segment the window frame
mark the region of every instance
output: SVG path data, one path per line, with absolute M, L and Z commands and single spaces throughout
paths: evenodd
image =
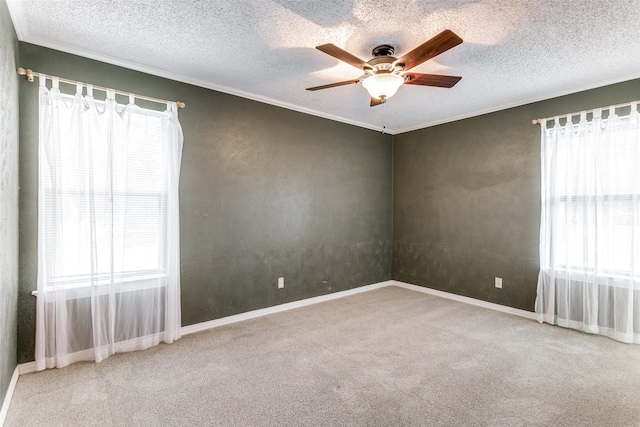
M 163 288 L 167 286 L 168 276 L 168 260 L 166 251 L 162 250 L 163 245 L 159 245 L 157 255 L 159 268 L 122 271 L 118 273 L 104 272 L 96 274 L 92 281 L 91 274 L 81 274 L 62 276 L 49 276 L 46 282 L 50 284 L 43 290 L 47 293 L 65 292 L 65 299 L 76 299 L 89 297 L 93 295 L 107 295 L 114 291 L 118 293 L 139 291 L 149 289 Z M 159 241 L 164 242 L 164 247 L 168 244 L 168 208 L 169 188 L 165 187 L 164 191 L 153 191 L 145 192 L 137 191 L 112 193 L 110 198 L 138 196 L 151 197 L 157 199 L 159 205 L 167 214 L 161 216 L 163 220 Z M 161 132 L 163 112 L 136 106 L 133 107 L 144 111 L 143 116 L 157 116 L 159 131 Z M 68 107 L 76 95 L 60 93 L 63 101 Z M 94 100 L 96 106 L 104 110 L 106 100 Z M 75 193 L 84 194 L 79 190 L 62 191 L 70 195 Z M 118 103 L 116 108 L 119 112 L 128 106 Z M 95 191 L 90 194 L 99 194 L 108 195 L 105 191 Z M 38 209 L 38 215 L 44 215 L 44 206 Z M 43 167 L 39 162 L 38 167 L 38 173 L 43 173 Z M 44 219 L 45 233 L 50 232 L 46 227 L 48 219 Z M 46 190 L 52 194 L 54 188 L 49 186 Z M 31 292 L 34 296 L 38 294 L 38 290 Z M 64 166 L 58 163 L 58 167 Z M 43 119 L 40 115 L 39 120 Z

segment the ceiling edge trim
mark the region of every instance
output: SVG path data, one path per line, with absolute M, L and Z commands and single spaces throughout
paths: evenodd
M 475 111 L 450 118 L 437 121 L 424 123 L 414 126 L 395 130 L 393 134 L 396 135 L 439 125 L 466 119 L 508 109 L 548 100 L 585 91 L 640 78 L 640 72 L 637 72 L 593 83 L 575 86 L 562 90 L 549 92 L 545 94 L 520 101 L 504 104 L 499 106 Z M 531 120 L 535 119 L 533 116 Z
M 485 109 L 477 110 L 450 118 L 420 124 L 400 129 L 384 129 L 380 127 L 288 103 L 264 96 L 234 89 L 225 86 L 212 84 L 207 82 L 157 68 L 71 46 L 28 34 L 24 12 L 22 5 L 22 0 L 6 0 L 9 11 L 18 40 L 29 43 L 133 70 L 184 83 L 287 109 L 375 131 L 396 135 L 448 123 L 551 99 L 626 81 L 640 78 L 640 72 L 630 73 L 626 75 L 572 87 L 558 91 L 554 91 L 538 96 Z
M 7 5 L 17 38 L 22 41 L 27 34 L 26 27 L 26 20 L 24 15 L 24 11 L 21 0 L 6 0 Z
M 311 109 L 264 96 L 243 91 L 220 85 L 212 84 L 202 80 L 189 77 L 161 69 L 114 57 L 74 47 L 43 38 L 27 34 L 17 38 L 21 41 L 48 48 L 114 65 L 168 79 L 232 95 L 251 100 L 331 120 L 375 131 L 383 131 L 380 127 Z M 385 129 L 385 133 L 395 134 L 395 130 Z

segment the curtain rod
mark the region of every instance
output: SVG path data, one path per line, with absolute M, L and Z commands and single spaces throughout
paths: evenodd
M 633 101 L 633 102 L 629 102 L 613 105 L 614 110 L 615 109 L 632 105 L 633 104 L 631 103 L 636 102 L 640 103 L 640 101 Z M 542 122 L 542 120 L 548 120 L 553 119 L 557 116 L 551 116 L 553 117 L 548 117 L 541 119 L 536 119 L 532 120 L 532 124 L 538 124 Z M 583 112 L 573 112 L 573 113 L 557 115 L 559 117 L 573 116 L 581 114 Z M 585 113 L 592 113 L 595 109 L 584 110 Z M 603 109 L 609 108 L 611 107 L 600 107 Z
M 25 69 L 21 67 L 17 68 L 18 75 L 25 75 L 28 82 L 34 82 L 34 76 L 42 76 L 45 78 L 53 79 L 55 77 L 46 74 L 33 71 L 30 69 Z M 148 101 L 165 104 L 170 101 L 157 98 L 150 97 L 142 95 L 135 94 L 136 98 Z M 61 78 L 58 78 L 59 81 L 65 83 L 73 85 L 77 85 L 78 83 L 82 83 L 86 87 L 87 83 L 80 82 L 73 80 Z M 93 89 L 99 90 L 105 92 L 109 89 L 101 86 L 92 85 Z M 132 93 L 128 92 L 117 90 L 113 91 L 118 94 L 127 96 Z M 185 108 L 185 103 L 177 101 L 176 103 L 177 107 L 181 108 Z

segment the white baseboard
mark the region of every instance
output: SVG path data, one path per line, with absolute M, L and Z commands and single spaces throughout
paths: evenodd
M 248 312 L 187 326 L 181 328 L 181 335 L 187 335 L 230 324 L 307 306 L 390 286 L 396 286 L 407 289 L 480 307 L 522 317 L 533 320 L 538 320 L 536 313 L 531 312 L 450 293 L 394 280 L 390 280 L 348 290 L 306 299 Z M 19 375 L 36 372 L 36 362 L 28 362 L 17 366 L 12 377 L 0 414 L 0 427 L 2 427 L 8 411 L 10 403 Z
M 463 296 L 442 291 L 393 280 L 393 285 L 407 289 L 440 297 L 445 298 L 464 303 L 485 308 L 534 320 L 538 321 L 538 316 L 536 313 L 510 307 L 485 301 Z
M 0 410 L 0 427 L 2 427 L 6 418 L 11 401 L 14 390 L 18 380 L 19 375 L 20 375 L 18 367 L 16 367 L 13 374 L 8 387 L 2 406 Z
M 293 302 L 256 310 L 222 318 L 182 327 L 181 330 L 181 335 L 187 335 L 226 325 L 267 315 L 281 312 L 310 305 L 332 300 L 393 285 L 393 280 L 381 282 L 356 288 Z M 37 371 L 35 362 L 27 362 L 20 365 L 16 368 L 20 375 L 32 373 Z
M 464 303 L 489 309 L 530 319 L 537 320 L 537 316 L 535 313 L 489 302 L 433 289 L 393 280 L 392 280 L 343 291 L 265 308 L 187 326 L 181 328 L 181 334 L 186 335 L 199 332 L 218 327 L 259 317 L 336 299 L 389 286 L 396 286 L 415 291 L 449 299 Z
M 23 375 L 35 372 L 37 371 L 36 367 L 36 363 L 37 362 L 33 361 L 31 362 L 23 363 L 19 365 L 18 365 L 17 369 L 19 370 L 19 375 Z
M 395 286 L 480 307 L 513 315 L 533 320 L 538 320 L 536 313 L 459 295 L 394 280 L 390 280 L 348 290 L 292 302 L 217 319 L 182 327 L 180 335 L 187 335 L 230 324 L 256 318 L 267 315 L 286 311 L 336 299 L 389 286 Z M 22 375 L 37 371 L 35 362 L 19 364 L 15 371 Z
M 186 326 L 181 328 L 181 335 L 187 335 L 230 324 L 284 311 L 303 307 L 344 297 L 393 285 L 393 280 L 381 282 L 352 289 L 292 302 L 238 314 L 222 318 Z

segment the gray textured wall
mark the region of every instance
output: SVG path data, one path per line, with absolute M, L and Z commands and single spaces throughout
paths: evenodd
M 526 310 L 533 312 L 539 264 L 538 248 L 540 212 L 540 127 L 531 123 L 532 119 L 640 99 L 640 80 L 634 80 L 438 126 L 394 136 L 393 269 L 394 279 Z M 503 289 L 494 288 L 494 277 L 503 277 Z
M 16 64 L 18 45 L 5 1 L 0 1 L 0 169 L 0 406 L 3 401 L 16 365 L 18 273 L 18 107 L 18 76 L 16 72 Z
M 182 315 L 183 326 L 266 307 L 391 279 L 391 136 L 160 78 L 28 44 L 20 43 L 21 66 L 50 74 L 157 97 L 185 101 L 188 107 L 179 112 L 185 138 L 180 186 Z M 22 82 L 20 86 L 21 174 L 19 341 L 19 362 L 33 361 L 35 313 L 35 299 L 29 294 L 36 287 L 37 139 L 37 83 Z M 276 279 L 285 276 L 285 289 L 277 290 Z
M 539 193 L 539 126 L 531 124 L 531 119 L 640 98 L 640 81 L 627 82 L 400 135 L 393 137 L 393 204 L 391 192 L 392 170 L 391 138 L 378 133 L 148 75 L 27 44 L 20 43 L 21 65 L 76 80 L 187 102 L 187 108 L 179 112 L 185 135 L 181 182 L 182 295 L 183 325 L 187 325 L 389 279 L 392 272 L 395 279 L 532 311 L 538 267 Z M 20 100 L 21 155 L 20 160 L 20 271 L 18 360 L 22 363 L 33 359 L 35 300 L 29 293 L 35 288 L 36 248 L 37 106 L 36 85 L 22 81 Z M 287 278 L 285 290 L 277 290 L 274 282 L 279 275 Z M 493 277 L 504 277 L 504 289 L 493 288 Z M 391 254 L 392 207 L 393 211 L 393 258 Z

